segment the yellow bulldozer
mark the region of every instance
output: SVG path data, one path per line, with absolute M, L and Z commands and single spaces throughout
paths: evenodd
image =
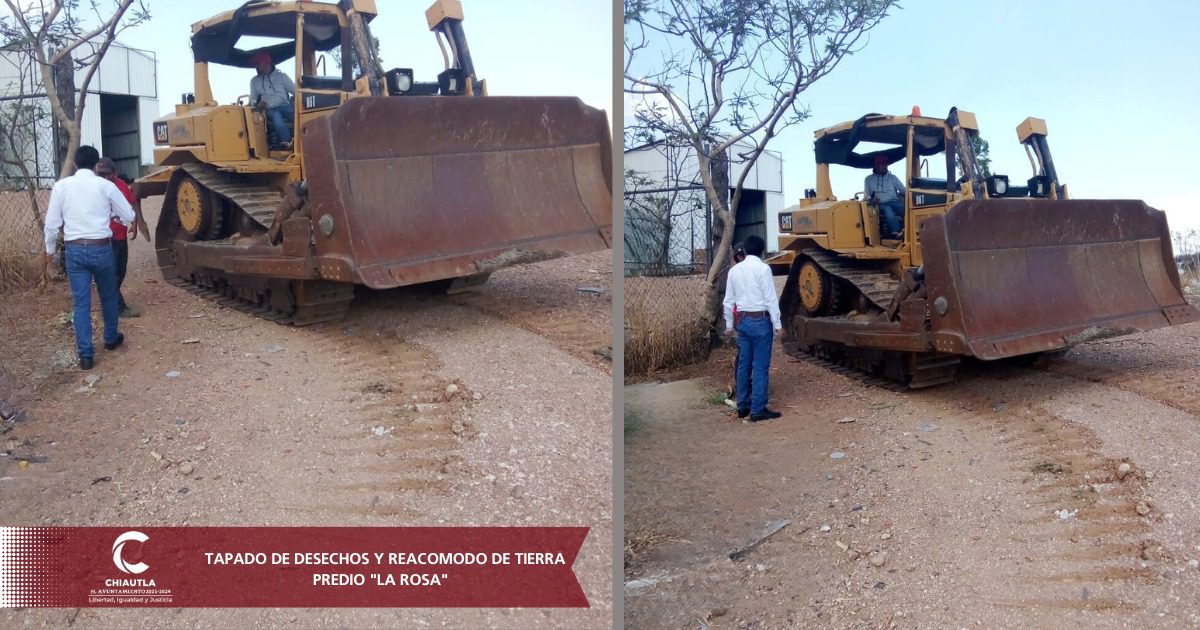
M 378 12 L 374 0 L 277 2 L 254 0 L 192 26 L 195 87 L 170 114 L 154 122 L 155 161 L 161 168 L 135 182 L 138 199 L 164 194 L 162 213 L 155 229 L 157 258 L 165 278 L 174 284 L 283 323 L 302 325 L 342 318 L 358 284 L 378 289 L 443 281 L 451 290 L 481 284 L 494 269 L 611 247 L 611 141 L 606 115 L 572 97 L 489 97 L 486 81 L 478 78 L 463 27 L 463 9 L 459 0 L 437 0 L 424 14 L 446 61 L 434 81 L 419 81 L 411 68 L 380 69 L 369 25 Z M 272 65 L 289 63 L 295 83 L 289 124 L 294 140 L 289 144 L 271 141 L 267 115 L 247 95 L 223 104 L 214 99 L 208 76 L 209 63 L 249 69 L 266 56 Z M 337 74 L 326 76 L 324 53 L 339 50 L 343 64 Z M 239 48 L 239 42 L 274 41 L 253 49 Z
M 778 215 L 781 254 L 768 261 L 779 275 L 788 274 L 781 298 L 786 351 L 904 388 L 929 387 L 954 380 L 962 356 L 988 360 L 1062 352 L 1079 343 L 1195 321 L 1200 313 L 1184 299 L 1164 213 L 1136 200 L 1069 200 L 1066 185 L 1060 182 L 1049 148 L 1046 122 L 1028 117 L 1016 129 L 1029 157 L 1032 174 L 1025 182 L 983 173 L 972 145 L 979 130 L 973 113 L 952 109 L 946 119 L 923 117 L 915 107 L 912 116 L 869 115 L 815 132 L 816 188 L 806 191 L 798 209 Z M 896 239 L 881 225 L 879 205 L 861 193 L 841 201 L 832 194 L 830 165 L 871 169 L 877 160 L 902 167 L 903 229 Z

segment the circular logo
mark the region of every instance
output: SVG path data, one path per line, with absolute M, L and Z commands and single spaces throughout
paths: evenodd
M 132 574 L 139 574 L 149 569 L 148 565 L 144 563 L 130 564 L 124 561 L 122 557 L 122 551 L 125 543 L 132 540 L 143 543 L 148 540 L 148 536 L 138 531 L 128 531 L 118 536 L 113 545 L 113 561 L 117 568 L 125 573 Z

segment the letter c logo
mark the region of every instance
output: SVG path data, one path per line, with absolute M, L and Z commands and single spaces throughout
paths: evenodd
M 124 544 L 131 540 L 143 543 L 148 540 L 148 536 L 138 531 L 129 531 L 120 535 L 115 541 L 113 545 L 113 561 L 117 568 L 125 573 L 139 574 L 145 571 L 149 568 L 146 563 L 129 564 L 124 561 L 122 557 L 122 552 Z

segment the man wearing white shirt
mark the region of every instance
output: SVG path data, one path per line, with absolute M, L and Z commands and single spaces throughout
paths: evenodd
M 91 287 L 94 280 L 100 298 L 104 327 L 104 348 L 111 351 L 122 344 L 124 337 L 118 330 L 118 300 L 116 290 L 116 273 L 111 242 L 110 218 L 114 217 L 127 226 L 136 219 L 132 207 L 113 183 L 96 175 L 94 169 L 100 157 L 96 148 L 87 145 L 78 147 L 75 157 L 76 173 L 56 182 L 52 190 L 44 230 L 48 265 L 52 263 L 56 252 L 58 231 L 62 228 L 64 235 L 67 274 L 73 297 L 73 323 L 81 369 L 92 369 L 95 351 L 92 339 L 91 308 Z
M 774 333 L 782 330 L 778 299 L 770 267 L 761 260 L 766 245 L 762 238 L 753 235 L 744 242 L 746 258 L 728 271 L 724 307 L 727 336 L 736 330 L 739 351 L 737 369 L 737 396 L 738 416 L 756 422 L 778 418 L 782 414 L 767 408 L 769 369 Z

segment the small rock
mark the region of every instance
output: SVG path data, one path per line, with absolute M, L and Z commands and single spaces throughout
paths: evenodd
M 847 416 L 848 417 L 843 417 L 837 420 L 837 424 L 843 424 L 856 422 L 855 418 Z
M 886 532 L 882 534 L 881 533 L 880 539 L 883 540 L 888 540 L 891 538 L 891 534 Z
M 887 558 L 887 554 L 884 552 L 875 552 L 870 555 L 869 560 L 870 565 L 877 568 L 883 566 L 886 562 Z
M 724 616 L 728 613 L 728 609 L 724 607 L 719 607 L 711 609 L 710 614 L 710 618 L 715 618 Z
M 830 455 L 831 459 L 838 460 L 842 459 L 847 455 L 843 452 L 832 452 Z
M 190 491 L 188 487 L 181 487 L 177 492 L 182 495 L 186 494 Z
M 174 421 L 177 426 L 182 426 L 186 424 L 186 419 L 180 417 L 176 417 Z
M 492 482 L 496 481 L 496 476 L 493 474 L 488 473 L 484 477 L 485 481 Z
M 848 551 L 849 547 L 847 544 L 839 540 L 838 540 L 836 541 L 835 542 L 836 546 L 842 551 L 844 552 Z
M 447 397 L 452 397 L 459 392 L 460 389 L 458 385 L 454 383 L 451 383 L 446 386 L 445 391 Z
M 861 553 L 854 549 L 849 549 L 847 552 L 848 559 L 852 561 L 856 560 L 861 557 Z
M 1150 513 L 1151 509 L 1145 502 L 1139 502 L 1135 508 L 1137 513 L 1142 516 L 1146 516 Z
M 929 433 L 937 430 L 940 428 L 937 424 L 930 422 L 925 422 L 918 425 L 917 428 L 919 431 Z
M 874 588 L 877 589 L 881 590 L 885 588 L 886 587 L 886 583 L 881 581 L 874 583 Z
M 513 486 L 510 492 L 511 496 L 516 499 L 521 499 L 524 495 L 524 486 L 517 485 Z
M 1075 517 L 1079 509 L 1073 510 L 1069 510 L 1065 509 L 1055 511 L 1056 516 L 1061 520 L 1066 520 Z
M 1200 560 L 1194 559 L 1192 559 L 1188 561 L 1189 568 L 1190 567 L 1194 569 L 1197 568 L 1200 568 Z
M 823 525 L 819 528 L 820 533 L 821 532 L 826 533 L 831 531 L 831 526 L 827 524 Z
M 1004 411 L 1008 408 L 1007 404 L 1002 402 L 997 404 L 993 408 L 993 412 L 999 413 Z
M 151 439 L 148 435 L 147 437 L 143 437 L 141 441 L 143 445 L 144 444 L 148 444 L 151 440 Z
M 160 461 L 164 458 L 161 454 L 156 451 L 152 450 L 150 453 L 151 457 L 155 459 L 156 461 Z
M 196 344 L 200 343 L 200 339 L 198 338 L 189 338 L 181 341 L 182 344 Z
M 455 420 L 451 425 L 451 429 L 453 433 L 457 435 L 462 434 L 465 429 L 464 425 L 460 420 Z
M 472 399 L 475 401 L 479 401 L 483 399 L 483 394 L 479 392 L 473 392 L 472 395 Z
M 762 573 L 766 572 L 768 567 L 765 564 L 759 563 L 755 565 L 755 570 L 760 573 Z
M 93 386 L 102 379 L 101 374 L 90 374 L 84 378 L 84 380 L 88 386 Z
M 165 373 L 165 376 L 169 378 L 176 378 L 180 376 L 181 372 L 177 370 L 172 370 Z
M 393 429 L 381 426 L 373 427 L 372 432 L 376 437 L 382 437 L 387 435 L 391 433 Z
M 283 351 L 283 348 L 278 344 L 272 344 L 265 347 L 263 351 L 267 353 L 277 353 Z
M 1117 473 L 1118 480 L 1122 480 L 1131 472 L 1132 468 L 1131 464 L 1124 462 L 1118 466 Z
M 193 473 L 195 469 L 194 465 L 190 462 L 185 462 L 179 466 L 180 472 L 185 475 L 189 475 Z
M 195 449 L 198 453 L 199 452 L 205 451 L 207 447 L 203 444 L 195 445 Z
M 834 479 L 832 474 L 826 474 L 826 481 Z

